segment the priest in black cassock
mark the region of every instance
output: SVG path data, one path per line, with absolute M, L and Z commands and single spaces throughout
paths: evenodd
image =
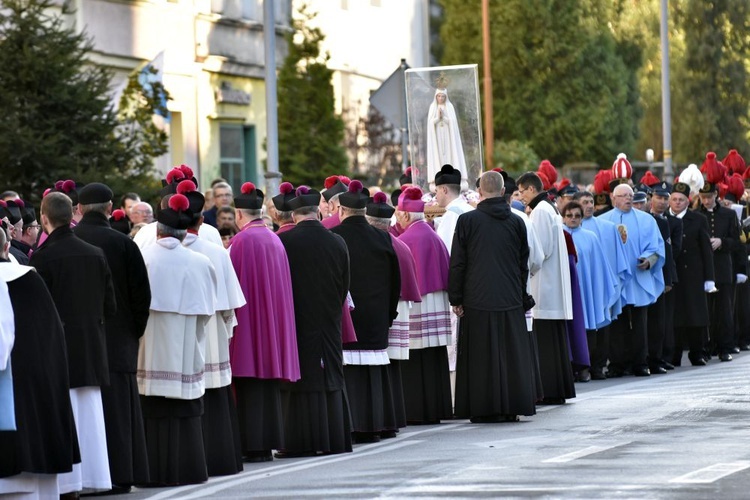
M 148 466 L 144 428 L 136 378 L 139 341 L 144 332 L 148 318 L 151 295 L 147 270 L 139 248 L 128 236 L 112 228 L 108 219 L 112 206 L 113 193 L 109 187 L 100 183 L 90 183 L 79 190 L 79 204 L 83 217 L 73 231 L 80 239 L 103 250 L 111 272 L 117 306 L 116 314 L 106 316 L 105 322 L 110 385 L 101 388 L 110 470 L 114 492 L 126 493 L 134 484 L 145 484 L 149 482 Z
M 526 294 L 529 250 L 525 222 L 512 212 L 503 195 L 505 187 L 500 173 L 490 171 L 483 174 L 480 183 L 480 202 L 475 210 L 461 215 L 458 219 L 452 245 L 449 282 L 449 299 L 455 313 L 460 318 L 456 380 L 455 415 L 460 418 L 470 418 L 473 423 L 516 421 L 518 415 L 535 415 L 535 397 L 530 341 L 526 326 L 525 311 L 533 306 Z
M 301 376 L 300 381 L 281 384 L 285 442 L 283 450 L 277 453 L 277 457 L 308 456 L 352 451 L 350 413 L 344 385 L 341 321 L 342 309 L 349 287 L 349 257 L 347 247 L 343 239 L 325 228 L 318 220 L 319 214 L 320 192 L 301 185 L 296 191 L 296 196 L 287 202 L 293 212 L 294 228 L 279 235 L 288 257 L 292 281 L 296 330 Z
M 54 303 L 42 279 L 32 268 L 9 262 L 8 255 L 10 244 L 5 225 L 0 230 L 0 280 L 6 282 L 13 311 L 15 340 L 9 363 L 12 365 L 16 430 L 0 432 L 0 495 L 18 493 L 39 498 L 56 498 L 59 494 L 56 475 L 72 471 L 74 463 L 81 463 L 69 393 L 68 366 L 64 331 Z
M 73 211 L 71 199 L 63 193 L 53 192 L 44 197 L 41 204 L 41 223 L 49 237 L 33 254 L 30 262 L 37 270 L 46 283 L 64 326 L 71 389 L 70 394 L 81 450 L 81 464 L 69 475 L 59 476 L 60 493 L 68 493 L 83 490 L 110 490 L 111 486 L 101 394 L 101 387 L 109 384 L 105 323 L 106 317 L 115 314 L 116 305 L 110 270 L 102 250 L 79 239 L 70 228 Z
M 398 430 L 388 366 L 388 331 L 396 316 L 401 284 L 398 260 L 389 235 L 368 224 L 365 215 L 369 194 L 358 180 L 352 180 L 347 191 L 339 196 L 341 224 L 330 230 L 343 238 L 349 250 L 350 262 L 350 292 L 355 306 L 351 315 L 358 341 L 344 345 L 344 375 L 351 408 L 353 437 L 358 442 L 374 442 L 380 440 L 381 433 L 391 433 Z

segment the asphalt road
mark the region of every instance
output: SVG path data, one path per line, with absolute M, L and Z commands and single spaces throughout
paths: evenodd
M 214 498 L 421 498 L 444 497 L 527 498 L 750 499 L 750 353 L 741 353 L 729 364 L 712 360 L 707 367 L 684 366 L 668 374 L 643 378 L 631 377 L 576 385 L 578 397 L 561 406 L 539 407 L 536 417 L 523 417 L 519 423 L 471 424 L 466 420 L 444 421 L 441 425 L 408 427 L 395 438 L 368 445 L 355 445 L 354 453 L 323 457 L 278 460 L 264 464 L 246 464 L 243 474 L 210 480 L 205 484 L 174 488 L 137 490 L 121 499 Z

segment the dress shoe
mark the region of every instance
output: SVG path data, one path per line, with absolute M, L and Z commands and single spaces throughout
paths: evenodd
M 593 370 L 589 373 L 591 374 L 591 379 L 594 380 L 606 380 L 606 375 L 600 370 Z
M 311 451 L 296 451 L 298 452 L 290 451 L 277 451 L 273 456 L 278 459 L 300 458 L 309 457 L 313 457 L 318 456 L 318 453 Z
M 386 439 L 395 438 L 397 434 L 398 431 L 394 430 L 390 430 L 388 431 L 384 431 L 380 432 L 380 438 L 382 439 Z
M 719 355 L 719 358 L 721 362 L 727 362 L 732 361 L 733 358 L 732 358 L 731 354 L 727 353 L 723 353 Z
M 497 423 L 518 422 L 520 418 L 516 415 L 506 414 L 495 414 L 497 415 L 483 416 L 479 416 L 471 417 L 470 420 L 471 423 Z
M 586 368 L 579 371 L 576 378 L 576 381 L 584 383 L 591 381 L 592 376 L 591 375 L 590 370 Z
M 690 358 L 690 361 L 693 366 L 706 366 L 707 364 L 706 360 L 704 358 L 700 357 L 701 358 Z
M 640 367 L 633 369 L 633 375 L 637 377 L 643 377 L 650 376 L 651 374 L 650 370 L 647 368 L 643 367 Z
M 259 463 L 263 462 L 272 461 L 273 457 L 272 453 L 269 449 L 268 451 L 254 451 L 246 452 L 244 458 L 243 456 L 243 461 L 251 463 Z
M 565 403 L 565 398 L 557 397 L 559 398 L 550 397 L 546 397 L 541 400 L 543 401 L 536 403 L 539 405 L 564 405 Z
M 113 484 L 111 490 L 107 490 L 99 492 L 87 493 L 81 493 L 80 497 L 92 497 L 105 496 L 116 495 L 127 494 L 131 492 L 132 487 L 128 485 L 123 485 Z
M 750 351 L 750 344 L 740 344 L 739 347 L 740 351 Z
M 740 353 L 740 351 L 739 347 L 733 347 L 731 351 L 732 354 L 736 354 Z
M 374 443 L 380 442 L 381 439 L 379 433 L 365 432 L 352 432 L 352 442 L 357 444 Z
M 606 375 L 607 378 L 619 378 L 623 377 L 624 374 L 622 370 L 614 369 L 609 369 Z
M 662 361 L 660 364 L 661 367 L 667 370 L 674 370 L 676 366 L 671 363 L 666 361 Z
M 668 373 L 666 368 L 660 365 L 649 366 L 649 370 L 651 374 L 664 374 Z

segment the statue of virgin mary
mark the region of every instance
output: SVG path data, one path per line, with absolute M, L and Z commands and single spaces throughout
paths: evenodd
M 435 176 L 444 164 L 449 164 L 461 172 L 462 181 L 467 179 L 467 173 L 464 153 L 459 130 L 457 117 L 453 106 L 448 97 L 446 88 L 438 88 L 435 92 L 435 97 L 429 108 L 427 123 L 427 183 L 433 184 Z

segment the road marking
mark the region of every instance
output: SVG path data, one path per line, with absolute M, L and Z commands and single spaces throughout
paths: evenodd
M 548 459 L 542 461 L 542 463 L 565 463 L 597 453 L 611 449 L 629 444 L 631 441 L 621 442 L 608 446 L 592 446 L 573 452 Z
M 750 462 L 746 461 L 737 461 L 739 462 L 721 463 L 717 464 L 701 469 L 692 472 L 670 480 L 669 483 L 711 483 L 731 474 L 750 468 Z
M 163 491 L 147 498 L 151 500 L 163 500 L 180 494 L 180 498 L 195 498 L 228 488 L 239 484 L 277 475 L 341 461 L 354 459 L 361 456 L 368 456 L 423 442 L 421 440 L 405 441 L 399 443 L 390 441 L 365 445 L 356 447 L 353 452 L 339 455 L 318 457 L 305 459 L 303 463 L 297 462 L 279 465 L 274 465 L 244 472 L 237 475 L 210 479 L 202 485 L 188 485 Z M 465 424 L 443 424 L 417 431 L 399 433 L 398 439 L 402 440 L 411 438 L 418 435 L 430 432 L 441 432 L 455 429 Z M 182 496 L 183 492 L 188 496 Z

